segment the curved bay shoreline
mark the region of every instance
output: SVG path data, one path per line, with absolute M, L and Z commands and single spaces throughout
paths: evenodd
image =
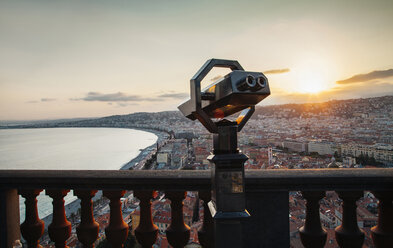
M 165 132 L 152 129 L 132 128 L 124 128 L 126 129 L 130 129 L 148 132 L 155 134 L 157 137 L 157 141 L 151 145 L 143 149 L 141 149 L 138 155 L 120 167 L 119 170 L 128 170 L 145 159 L 149 155 L 153 152 L 157 144 L 161 144 L 169 138 L 169 134 Z M 73 214 L 77 214 L 77 213 L 80 208 L 80 199 L 75 199 L 75 200 L 65 205 L 65 211 L 68 218 Z M 45 229 L 47 230 L 48 225 L 52 222 L 52 217 L 53 213 L 52 213 L 42 218 L 45 223 Z M 93 199 L 93 201 L 97 200 L 102 197 L 102 191 L 98 191 L 96 195 Z
M 165 140 L 169 138 L 169 134 L 165 132 L 151 129 L 132 128 L 128 128 L 131 129 L 138 130 L 152 133 L 156 135 L 158 137 L 156 142 L 153 144 L 143 149 L 141 149 L 139 154 L 121 167 L 120 170 L 127 170 L 134 166 L 136 164 L 140 162 L 147 156 L 148 156 L 147 152 L 154 150 L 155 146 L 156 148 L 157 143 L 160 144 L 164 142 Z

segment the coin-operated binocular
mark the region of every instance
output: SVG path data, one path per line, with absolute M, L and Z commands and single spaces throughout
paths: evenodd
M 213 154 L 208 157 L 212 167 L 212 201 L 208 203 L 211 214 L 215 221 L 215 247 L 242 247 L 241 240 L 241 219 L 250 216 L 245 207 L 244 174 L 244 162 L 249 158 L 238 150 L 237 143 L 237 134 L 244 126 L 255 111 L 255 105 L 270 95 L 268 80 L 263 73 L 245 71 L 237 61 L 216 59 L 211 59 L 206 62 L 190 81 L 191 93 L 190 99 L 179 106 L 179 110 L 188 118 L 192 120 L 198 119 L 213 135 L 213 141 L 214 149 Z M 201 90 L 201 82 L 213 67 L 222 67 L 229 68 L 233 71 L 212 84 Z M 235 121 L 230 121 L 223 118 L 242 111 Z M 214 117 L 220 121 L 213 121 Z
M 223 118 L 238 112 L 247 108 L 247 111 L 242 113 L 237 120 L 240 131 L 254 111 L 254 106 L 271 94 L 270 91 L 267 78 L 260 72 L 251 72 L 245 71 L 237 61 L 228 60 L 212 59 L 206 62 L 190 81 L 191 94 L 191 98 L 178 107 L 181 112 L 188 118 L 192 120 L 198 119 L 210 132 L 217 133 L 217 125 L 209 118 Z M 229 68 L 233 71 L 224 77 L 210 85 L 201 91 L 201 82 L 213 67 L 224 67 Z M 244 119 L 245 116 L 249 118 Z

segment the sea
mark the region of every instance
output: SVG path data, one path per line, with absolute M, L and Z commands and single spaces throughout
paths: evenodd
M 117 170 L 139 155 L 142 150 L 156 143 L 158 138 L 155 134 L 149 132 L 131 129 L 111 128 L 44 128 L 40 129 L 6 129 L 0 130 L 0 169 L 25 170 L 31 169 L 36 170 Z M 44 218 L 52 213 L 52 199 L 45 195 L 45 190 L 37 197 L 39 217 Z M 20 196 L 20 204 L 21 222 L 23 222 L 25 209 L 24 198 Z M 71 191 L 65 198 L 65 205 L 77 199 Z

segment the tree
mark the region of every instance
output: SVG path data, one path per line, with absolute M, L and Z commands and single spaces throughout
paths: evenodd
M 359 164 L 365 164 L 365 158 L 362 152 L 357 158 L 356 156 L 356 163 Z
M 341 155 L 340 157 L 337 151 L 335 151 L 333 157 L 334 155 L 335 160 L 338 162 L 342 162 L 343 161 L 341 157 Z

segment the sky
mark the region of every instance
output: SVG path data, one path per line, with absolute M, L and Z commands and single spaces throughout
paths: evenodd
M 29 120 L 86 117 L 97 117 L 138 112 L 152 112 L 172 110 L 189 97 L 189 81 L 207 59 L 214 58 L 237 60 L 246 70 L 264 72 L 268 78 L 272 94 L 259 105 L 313 102 L 318 102 L 330 100 L 393 95 L 393 1 L 332 0 L 328 1 L 207 1 L 203 0 L 149 1 L 45 1 L 1 0 L 0 5 L 0 120 Z M 203 85 L 210 84 L 212 80 L 229 72 L 225 69 L 215 69 L 203 80 Z

